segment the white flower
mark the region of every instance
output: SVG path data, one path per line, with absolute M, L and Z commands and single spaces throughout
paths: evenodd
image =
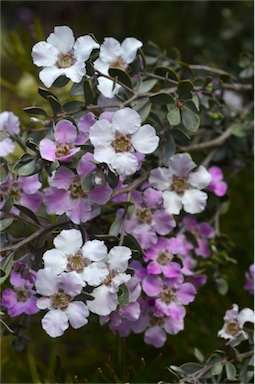
M 200 190 L 204 188 L 211 182 L 211 176 L 204 166 L 199 166 L 196 171 L 191 172 L 196 166 L 189 154 L 185 153 L 181 154 L 176 154 L 169 158 L 169 168 L 158 168 L 151 171 L 149 179 L 150 184 L 157 189 L 163 191 L 164 208 L 171 214 L 179 214 L 183 205 L 185 211 L 192 214 L 199 213 L 203 211 L 205 207 L 208 195 Z
M 129 64 L 133 62 L 136 56 L 138 49 L 142 47 L 142 42 L 136 39 L 131 37 L 127 38 L 120 44 L 116 39 L 111 37 L 106 37 L 104 41 L 100 48 L 100 52 L 99 57 L 94 63 L 95 69 L 104 74 L 108 76 L 108 71 L 110 67 L 119 68 L 123 70 L 127 69 Z M 98 80 L 99 83 L 98 88 L 103 95 L 108 98 L 112 98 L 118 91 L 120 87 L 117 83 L 114 88 L 114 82 L 110 80 L 103 77 L 99 77 Z
M 77 295 L 81 293 L 82 288 L 82 284 L 77 278 L 75 272 L 64 273 L 58 276 L 56 274 L 51 268 L 46 268 L 38 271 L 35 285 L 37 292 L 44 296 L 37 300 L 37 307 L 41 309 L 50 309 L 42 319 L 42 328 L 46 331 L 48 335 L 54 338 L 63 335 L 64 331 L 68 328 L 70 323 L 73 328 L 77 329 L 88 323 L 87 317 L 89 316 L 89 311 L 85 303 L 78 301 L 72 302 L 72 299 Z
M 119 287 L 130 280 L 131 275 L 124 273 L 128 266 L 128 261 L 131 257 L 131 251 L 128 247 L 122 246 L 114 246 L 110 251 L 108 255 L 104 261 L 108 269 L 108 275 L 105 279 L 100 286 L 96 287 L 91 293 L 95 300 L 87 301 L 87 305 L 90 311 L 99 315 L 104 316 L 108 315 L 117 308 L 118 304 L 118 295 Z
M 59 235 L 55 237 L 54 241 L 53 241 L 55 248 L 46 251 L 43 256 L 44 264 L 46 268 L 50 268 L 54 270 L 57 275 L 65 271 L 73 271 L 81 281 L 83 286 L 87 283 L 92 286 L 97 286 L 108 276 L 108 269 L 105 264 L 100 261 L 104 260 L 107 256 L 107 248 L 103 241 L 96 240 L 88 241 L 83 245 L 82 235 L 80 231 L 75 229 L 71 229 L 69 230 L 62 230 Z
M 248 339 L 248 334 L 243 329 L 243 327 L 246 322 L 250 322 L 254 323 L 254 311 L 249 308 L 246 308 L 242 309 L 239 313 L 239 308 L 237 304 L 233 304 L 232 309 L 227 311 L 226 312 L 224 318 L 224 324 L 222 329 L 218 332 L 218 336 L 231 341 L 235 339 L 240 335 L 242 335 L 244 339 Z
M 99 119 L 90 129 L 89 136 L 91 143 L 95 146 L 94 155 L 95 160 L 99 162 L 104 162 L 110 165 L 121 175 L 130 175 L 136 172 L 138 168 L 138 162 L 136 156 L 132 153 L 134 150 L 143 154 L 148 154 L 153 152 L 157 147 L 159 142 L 159 138 L 156 134 L 155 130 L 151 125 L 147 124 L 141 126 L 141 119 L 138 113 L 130 108 L 125 108 L 114 112 L 111 124 L 107 119 Z
M 32 49 L 32 56 L 34 64 L 39 67 L 44 67 L 39 74 L 41 80 L 48 89 L 59 76 L 64 75 L 75 83 L 80 82 L 86 73 L 85 65 L 85 61 L 88 60 L 93 49 L 99 48 L 99 44 L 95 42 L 91 36 L 87 35 L 79 37 L 75 42 L 73 31 L 67 26 L 57 26 L 47 39 L 46 42 L 42 41 L 35 44 Z

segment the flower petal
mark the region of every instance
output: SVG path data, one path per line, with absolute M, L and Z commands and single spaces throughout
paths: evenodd
M 56 124 L 55 129 L 55 138 L 57 142 L 62 143 L 74 143 L 77 136 L 77 130 L 70 120 L 64 120 L 61 120 Z
M 211 174 L 208 172 L 204 166 L 199 166 L 199 167 L 195 172 L 191 172 L 188 177 L 188 182 L 195 188 L 202 189 L 209 185 L 210 182 L 212 178 Z
M 188 153 L 180 153 L 174 155 L 170 157 L 169 162 L 169 167 L 174 175 L 179 176 L 186 176 L 192 169 L 196 167 L 196 165 L 193 161 L 191 157 Z
M 120 56 L 121 52 L 121 47 L 119 42 L 114 38 L 110 37 L 106 37 L 104 40 L 104 41 L 100 48 L 100 54 L 99 56 L 101 60 L 107 63 L 111 63 L 115 61 Z
M 36 66 L 41 67 L 41 66 L 46 67 L 50 67 L 54 65 L 57 61 L 58 57 L 58 49 L 47 42 L 42 41 L 37 43 L 33 46 L 31 56 L 32 54 L 33 61 Z
M 128 266 L 128 260 L 131 258 L 132 254 L 130 248 L 129 248 L 125 246 L 114 246 L 110 251 L 108 257 L 108 262 L 110 269 L 111 269 L 119 273 L 120 272 L 125 272 Z
M 67 314 L 59 309 L 55 309 L 50 311 L 41 319 L 42 327 L 46 332 L 48 335 L 54 338 L 63 335 L 65 330 L 69 327 Z
M 56 159 L 56 146 L 54 142 L 46 138 L 40 141 L 39 147 L 40 153 L 42 158 L 51 161 L 55 161 Z
M 144 334 L 144 340 L 146 344 L 152 345 L 157 348 L 161 348 L 164 344 L 166 340 L 167 337 L 166 334 L 162 328 L 157 325 L 147 329 Z
M 182 197 L 177 194 L 176 192 L 172 191 L 164 191 L 163 194 L 163 201 L 164 207 L 169 214 L 179 214 L 182 207 Z
M 72 29 L 70 27 L 66 26 L 56 26 L 54 29 L 54 33 L 50 34 L 46 41 L 50 44 L 57 48 L 58 51 L 65 54 L 69 53 L 69 52 L 73 47 L 75 40 Z
M 58 236 L 56 236 L 53 242 L 55 247 L 59 250 L 61 250 L 64 254 L 69 255 L 74 255 L 81 247 L 83 243 L 81 231 L 74 229 L 70 229 L 68 230 L 62 230 Z
M 46 251 L 43 256 L 44 264 L 44 266 L 52 269 L 57 274 L 61 273 L 62 272 L 66 269 L 68 263 L 67 258 L 67 256 L 61 251 L 56 249 L 52 249 Z
M 38 293 L 45 296 L 50 296 L 54 294 L 54 293 L 58 291 L 58 285 L 56 276 L 57 274 L 52 269 L 47 267 L 47 268 L 42 269 L 38 270 L 37 275 L 36 281 L 35 282 L 35 286 Z
M 137 52 L 137 50 L 143 46 L 143 43 L 135 38 L 131 37 L 125 39 L 124 40 L 121 45 L 121 56 L 125 63 L 129 64 L 133 62 L 136 56 Z
M 125 152 L 121 152 L 123 153 L 115 153 L 114 157 L 112 158 L 111 163 L 112 167 L 121 175 L 127 176 L 130 175 L 134 174 L 137 170 L 138 166 L 138 162 L 136 157 L 131 153 Z
M 159 138 L 160 137 L 156 136 L 156 131 L 151 125 L 147 124 L 140 127 L 137 132 L 132 135 L 131 140 L 132 144 L 137 151 L 146 154 L 152 153 L 157 147 L 159 142 Z
M 60 166 L 49 180 L 49 185 L 58 189 L 63 189 L 68 190 L 74 177 L 74 173 L 69 168 L 62 166 Z
M 99 48 L 100 47 L 98 43 L 90 36 L 88 35 L 84 35 L 86 36 L 82 36 L 77 39 L 74 45 L 74 54 L 77 59 L 82 61 L 86 61 L 89 57 L 93 49 Z
M 40 71 L 39 76 L 40 79 L 44 84 L 47 88 L 50 88 L 55 80 L 62 75 L 64 75 L 65 69 L 63 68 L 58 68 L 57 66 L 53 65 L 54 66 L 46 67 Z
M 75 301 L 77 302 L 70 302 L 66 310 L 64 311 L 67 315 L 69 321 L 71 325 L 74 329 L 76 329 L 80 328 L 88 323 L 87 317 L 89 316 L 89 311 L 87 307 L 84 302 L 79 301 Z
M 106 258 L 107 256 L 108 251 L 106 246 L 104 242 L 96 239 L 89 241 L 86 242 L 82 248 L 83 256 L 88 259 L 92 261 L 100 261 Z
M 141 125 L 141 120 L 140 116 L 137 112 L 132 109 L 128 107 L 126 107 L 115 112 L 113 116 L 112 123 L 113 128 L 117 131 L 124 134 L 132 134 L 136 132 L 137 132 Z
M 191 190 L 186 190 L 184 193 L 182 200 L 184 206 L 184 210 L 189 213 L 193 214 L 202 212 L 205 208 L 207 199 L 208 197 L 206 193 L 199 190 L 193 189 Z
M 108 286 L 104 285 L 102 285 L 92 290 L 94 291 L 90 294 L 96 298 L 94 300 L 88 301 L 86 303 L 90 311 L 97 314 L 101 316 L 106 316 L 108 315 L 117 308 L 118 302 L 118 297 L 117 293 L 111 293 Z
M 121 87 L 120 85 L 116 83 L 116 84 L 110 79 L 100 76 L 99 76 L 97 80 L 98 80 L 98 84 L 97 87 L 104 97 L 112 99 L 110 98 L 112 98 L 117 94 Z
M 170 170 L 167 168 L 159 167 L 155 169 L 153 169 L 151 170 L 149 178 L 149 183 L 155 188 L 161 191 L 167 190 L 170 187 L 172 179 L 172 174 Z
M 98 120 L 95 124 L 94 123 L 90 129 L 89 136 L 91 143 L 95 146 L 101 145 L 103 146 L 107 144 L 111 144 L 115 137 L 115 133 L 110 122 L 105 119 L 101 119 L 103 120 Z

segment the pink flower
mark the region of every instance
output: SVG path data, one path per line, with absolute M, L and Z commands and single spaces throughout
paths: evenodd
M 57 160 L 64 162 L 71 162 L 73 155 L 79 151 L 79 147 L 75 147 L 75 142 L 77 138 L 77 130 L 70 120 L 60 120 L 56 125 L 54 131 L 54 141 L 46 138 L 41 141 L 39 146 L 41 155 L 42 158 L 53 162 Z
M 209 171 L 212 177 L 212 179 L 210 183 L 207 188 L 209 190 L 215 193 L 216 196 L 221 197 L 225 195 L 227 191 L 227 183 L 223 181 L 223 175 L 222 171 L 219 167 L 215 166 L 213 166 L 209 168 Z

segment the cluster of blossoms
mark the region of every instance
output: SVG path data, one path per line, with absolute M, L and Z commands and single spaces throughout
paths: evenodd
M 2 199 L 0 204 L 1 217 L 21 215 L 21 205 L 34 214 L 40 211 L 44 219 L 63 217 L 68 224 L 53 240 L 54 248 L 42 251 L 43 267 L 36 272 L 18 261 L 14 262 L 10 278 L 11 287 L 3 290 L 1 304 L 12 318 L 22 313 L 29 315 L 48 310 L 42 319 L 42 328 L 53 338 L 61 336 L 70 325 L 77 330 L 87 324 L 91 313 L 98 315 L 101 324 L 108 323 L 111 329 L 126 337 L 130 332 L 143 333 L 145 342 L 158 348 L 163 346 L 169 334 L 175 334 L 184 329 L 186 306 L 193 302 L 198 290 L 206 281 L 206 275 L 198 272 L 199 261 L 211 257 L 210 241 L 216 236 L 214 227 L 192 215 L 204 212 L 210 192 L 221 198 L 227 193 L 227 186 L 220 168 L 214 165 L 207 170 L 203 165 L 197 166 L 188 153 L 177 153 L 170 156 L 167 165 L 150 169 L 147 154 L 151 156 L 154 165 L 161 139 L 159 131 L 144 120 L 129 102 L 119 106 L 117 97 L 123 88 L 123 84 L 115 81 L 110 77 L 110 68 L 118 68 L 132 75 L 131 64 L 137 59 L 138 51 L 143 44 L 135 38 L 127 38 L 120 44 L 115 38 L 106 38 L 101 46 L 90 35 L 82 36 L 75 40 L 72 30 L 66 26 L 58 26 L 46 40 L 35 44 L 31 51 L 35 66 L 43 67 L 39 74 L 40 79 L 48 89 L 61 75 L 75 83 L 81 83 L 84 79 L 94 81 L 87 72 L 87 64 L 93 65 L 96 76 L 95 87 L 99 93 L 97 104 L 104 103 L 104 108 L 93 109 L 95 113 L 83 109 L 69 118 L 63 113 L 50 121 L 46 136 L 39 139 L 36 155 L 47 171 L 34 169 L 25 176 L 20 174 L 8 174 L 0 184 Z M 18 118 L 11 112 L 3 112 L 0 116 L 0 156 L 4 158 L 14 152 L 15 135 L 19 135 L 20 125 Z M 109 228 L 103 229 L 111 236 L 111 228 L 115 226 L 116 244 L 109 246 L 106 240 L 100 240 L 89 231 L 89 225 L 94 219 L 98 222 L 104 214 Z M 236 318 L 240 329 L 250 316 L 247 312 Z M 251 266 L 244 289 L 251 291 L 251 276 L 254 270 Z M 129 236 L 136 239 L 134 248 L 124 245 L 124 239 Z M 115 100 L 115 108 L 107 108 L 107 102 L 103 98 Z M 116 220 L 110 221 L 107 208 L 116 215 Z M 131 188 L 137 177 L 142 177 L 142 182 Z M 223 337 L 230 331 L 225 329 L 219 335 Z M 232 311 L 225 320 L 233 320 Z

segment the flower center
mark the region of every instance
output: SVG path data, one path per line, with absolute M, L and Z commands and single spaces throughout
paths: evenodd
M 69 145 L 70 144 L 63 143 L 65 144 L 61 143 L 56 145 L 56 149 L 55 153 L 57 158 L 58 158 L 62 157 L 67 156 L 71 153 L 71 149 Z
M 111 282 L 115 275 L 114 271 L 109 270 L 109 274 L 104 280 L 102 283 L 102 284 L 107 285 Z
M 51 301 L 54 308 L 57 309 L 67 308 L 68 305 L 70 301 L 70 296 L 68 295 L 64 292 L 59 291 L 59 292 L 54 294 L 51 298 Z
M 31 293 L 27 290 L 22 288 L 18 288 L 16 289 L 17 301 L 20 302 L 26 302 L 27 300 L 31 295 Z
M 139 222 L 146 223 L 150 223 L 152 219 L 152 214 L 149 208 L 139 208 L 141 209 L 137 209 L 136 214 Z
M 72 66 L 76 61 L 73 54 L 71 53 L 69 54 L 60 54 L 58 57 L 58 66 L 61 68 L 68 68 Z
M 169 289 L 166 289 L 162 291 L 159 296 L 160 298 L 164 303 L 168 305 L 169 304 L 173 301 L 175 301 L 176 297 L 174 293 Z
M 164 266 L 168 264 L 171 260 L 171 258 L 168 252 L 166 251 L 164 252 L 159 252 L 158 254 L 157 261 L 159 264 Z
M 83 190 L 82 188 L 80 179 L 76 177 L 71 184 L 69 189 L 71 193 L 72 198 L 76 199 L 77 198 L 81 198 L 86 196 L 86 194 Z
M 228 333 L 232 335 L 233 336 L 237 336 L 239 334 L 240 330 L 240 328 L 238 322 L 234 321 L 232 321 L 228 323 L 227 326 Z
M 8 191 L 9 196 L 10 196 L 17 200 L 20 198 L 21 193 L 20 188 L 18 182 L 14 181 L 10 187 Z
M 130 138 L 124 135 L 124 134 L 120 134 L 116 136 L 114 141 L 112 142 L 112 146 L 113 146 L 116 152 L 124 152 L 128 151 L 131 147 L 131 142 Z
M 74 255 L 69 256 L 68 259 L 68 269 L 73 270 L 79 273 L 83 272 L 84 268 L 89 264 L 88 260 L 85 259 L 82 254 L 81 250 L 77 250 L 79 251 Z
M 175 176 L 174 174 L 172 182 L 172 188 L 176 193 L 180 194 L 184 193 L 184 191 L 188 189 L 189 185 L 186 178 L 182 176 Z
M 111 62 L 111 65 L 109 65 L 113 68 L 119 69 L 126 70 L 128 66 L 121 58 L 116 59 L 115 61 Z

